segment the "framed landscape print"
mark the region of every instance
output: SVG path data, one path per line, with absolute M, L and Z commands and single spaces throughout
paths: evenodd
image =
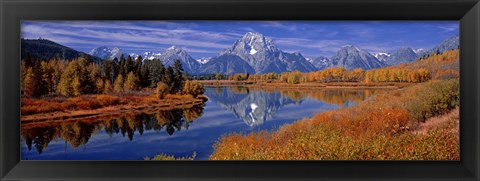
M 21 92 L 21 154 L 22 160 L 129 160 L 158 159 L 226 160 L 459 160 L 459 118 L 460 102 L 459 21 L 22 21 L 21 28 Z
M 446 179 L 479 180 L 478 139 L 478 51 L 479 38 L 477 1 L 445 1 L 431 2 L 315 2 L 311 1 L 299 2 L 202 2 L 137 2 L 123 1 L 117 4 L 108 1 L 82 2 L 2 2 L 2 56 L 1 133 L 2 179 L 10 180 L 37 179 L 215 179 L 228 178 L 251 179 L 267 178 L 298 179 L 411 179 Z M 169 169 L 166 175 L 155 171 Z

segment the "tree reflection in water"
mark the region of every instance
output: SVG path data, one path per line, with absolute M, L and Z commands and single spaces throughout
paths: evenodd
M 147 131 L 165 131 L 168 135 L 172 135 L 176 132 L 184 129 L 188 130 L 190 124 L 201 117 L 204 111 L 204 104 L 188 108 L 167 110 L 159 110 L 151 112 L 142 112 L 134 110 L 130 112 L 117 116 L 106 117 L 91 119 L 54 121 L 50 122 L 34 123 L 22 125 L 22 136 L 27 146 L 29 151 L 34 147 L 40 155 L 45 150 L 51 141 L 58 140 L 65 141 L 65 146 L 69 145 L 73 148 L 77 148 L 88 143 L 93 135 L 102 132 L 107 133 L 111 138 L 115 135 L 121 135 L 132 141 L 136 134 L 142 135 Z M 254 127 L 262 125 L 268 121 L 277 120 L 274 116 L 283 107 L 290 105 L 300 105 L 304 101 L 308 99 L 318 100 L 328 105 L 336 105 L 339 107 L 347 107 L 364 100 L 372 95 L 383 91 L 371 89 L 293 89 L 267 88 L 261 88 L 242 86 L 229 86 L 223 87 L 207 88 L 205 93 L 209 100 L 225 110 L 234 114 L 234 116 L 240 119 L 249 127 Z M 320 107 L 318 111 L 322 111 Z
M 112 137 L 115 134 L 121 134 L 124 138 L 126 135 L 131 142 L 136 131 L 141 135 L 147 130 L 161 131 L 163 129 L 171 136 L 175 131 L 179 131 L 183 128 L 187 130 L 190 124 L 202 116 L 205 104 L 197 105 L 190 108 L 166 110 L 159 110 L 152 113 L 129 113 L 119 116 L 93 120 L 84 120 L 68 121 L 61 123 L 56 122 L 50 123 L 35 123 L 23 125 L 21 134 L 27 145 L 29 152 L 33 145 L 40 155 L 52 140 L 64 139 L 66 143 L 70 144 L 72 148 L 78 148 L 79 146 L 87 144 L 92 135 L 96 132 L 105 131 Z

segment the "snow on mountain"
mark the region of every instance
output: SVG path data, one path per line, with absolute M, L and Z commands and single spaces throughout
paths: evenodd
M 141 55 L 142 57 L 143 60 L 149 59 L 147 60 L 152 60 L 156 58 L 158 59 L 160 57 L 161 53 L 159 53 L 147 51 L 148 52 L 145 52 Z M 130 53 L 129 55 L 125 54 L 125 58 L 126 56 L 130 56 L 134 59 L 138 59 L 136 58 L 140 56 L 140 55 L 135 53 Z
M 103 59 L 107 59 L 111 60 L 115 58 L 119 59 L 123 53 L 123 51 L 119 48 L 117 47 L 111 48 L 104 46 L 103 46 L 96 48 L 92 49 L 89 53 L 90 55 L 98 57 Z
M 194 59 L 183 49 L 176 46 L 172 46 L 168 48 L 162 53 L 160 54 L 154 54 L 159 56 L 155 58 L 160 59 L 165 66 L 173 66 L 175 61 L 179 59 L 185 72 L 187 72 L 191 74 L 194 74 L 198 72 L 201 64 Z
M 389 53 L 382 52 L 378 52 L 380 53 L 376 53 L 372 54 L 379 60 L 382 61 L 386 61 L 387 58 L 391 56 L 390 55 Z
M 329 67 L 343 67 L 349 70 L 356 68 L 370 69 L 410 62 L 415 60 L 420 57 L 432 53 L 441 53 L 448 50 L 459 48 L 459 36 L 454 36 L 444 40 L 434 47 L 428 50 L 407 48 L 400 48 L 392 52 L 378 52 L 372 54 L 353 45 L 345 45 L 331 58 L 321 56 L 314 58 L 305 58 L 299 52 L 289 53 L 279 50 L 272 39 L 257 32 L 248 32 L 240 39 L 234 42 L 232 46 L 220 52 L 217 56 L 210 58 L 203 57 L 196 60 L 189 55 L 184 49 L 175 46 L 171 46 L 161 53 L 148 51 L 141 54 L 144 60 L 160 59 L 165 66 L 172 66 L 177 59 L 180 60 L 185 71 L 191 74 L 200 73 L 204 73 L 208 74 L 215 73 L 264 73 L 273 72 L 280 73 L 290 71 L 294 71 L 309 72 L 323 69 Z M 121 48 L 101 46 L 90 51 L 89 54 L 103 59 L 109 59 L 120 58 L 121 55 L 130 56 L 135 59 L 140 55 L 135 53 L 124 54 Z
M 135 53 L 130 53 L 127 55 L 125 55 L 125 57 L 129 56 L 133 59 L 135 60 L 135 58 L 136 60 L 138 56 L 139 58 L 139 55 Z
M 307 59 L 307 61 L 308 61 L 313 65 L 319 70 L 325 69 L 326 68 L 330 66 L 331 62 L 329 58 L 323 56 L 319 56 L 319 57 L 312 59 Z
M 145 52 L 141 54 L 143 60 L 147 60 L 160 59 L 165 66 L 173 66 L 176 59 L 180 60 L 185 71 L 189 73 L 193 73 L 197 72 L 201 64 L 194 59 L 184 50 L 175 46 L 171 46 L 162 53 L 149 51 Z M 104 46 L 102 46 L 91 50 L 89 54 L 95 56 L 99 57 L 103 59 L 113 59 L 115 58 L 120 59 L 121 55 L 123 54 L 125 58 L 129 56 L 135 59 L 141 55 L 135 53 L 124 54 L 122 50 L 116 47 L 111 48 Z
M 420 48 L 421 49 L 412 49 L 416 54 L 420 54 L 425 52 L 425 50 Z
M 212 58 L 212 60 L 220 58 L 233 57 L 231 56 L 221 56 L 224 55 L 234 55 L 239 57 L 254 69 L 256 73 L 262 73 L 275 72 L 279 73 L 289 71 L 294 71 L 296 70 L 304 72 L 309 72 L 317 69 L 310 63 L 299 53 L 287 53 L 277 48 L 272 39 L 257 32 L 248 32 L 239 40 L 235 41 L 231 48 L 226 49 L 221 52 L 219 56 Z M 219 62 L 218 60 L 213 62 Z
M 196 60 L 197 62 L 201 64 L 205 64 L 209 62 L 212 58 L 213 57 L 203 57 L 201 58 Z
M 148 51 L 149 52 L 144 52 L 142 56 L 145 60 L 146 59 L 151 60 L 161 58 L 159 57 L 163 54 L 159 53 Z

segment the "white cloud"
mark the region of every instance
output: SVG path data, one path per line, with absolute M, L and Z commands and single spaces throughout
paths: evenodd
M 92 48 L 110 44 L 114 44 L 114 46 L 127 45 L 136 45 L 149 44 L 170 46 L 171 45 L 178 45 L 188 47 L 197 47 L 196 51 L 202 48 L 208 49 L 211 48 L 224 49 L 232 44 L 221 43 L 221 41 L 229 40 L 231 41 L 237 38 L 233 33 L 225 34 L 214 32 L 201 31 L 186 29 L 176 29 L 172 30 L 156 28 L 152 28 L 138 27 L 130 25 L 111 25 L 107 26 L 103 24 L 94 23 L 83 26 L 83 28 L 80 27 L 81 23 L 75 22 L 67 24 L 63 23 L 57 24 L 52 24 L 50 21 L 41 25 L 27 23 L 22 26 L 22 37 L 27 38 L 36 38 L 40 37 L 50 39 L 62 43 L 79 43 L 92 44 Z M 105 30 L 100 28 L 112 28 L 118 31 Z M 62 26 L 62 28 L 56 28 L 56 26 Z
M 458 32 L 458 25 L 441 25 L 436 27 L 444 31 L 445 32 L 454 32 L 454 31 Z
M 286 22 L 274 21 L 262 21 L 261 24 L 261 26 L 266 27 L 277 28 L 284 29 L 290 31 L 297 31 L 298 29 L 298 28 L 295 24 Z

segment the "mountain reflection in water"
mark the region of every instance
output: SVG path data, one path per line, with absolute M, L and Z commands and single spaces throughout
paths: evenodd
M 329 104 L 333 104 L 342 107 L 348 107 L 354 104 L 362 101 L 373 94 L 375 92 L 381 90 L 365 89 L 367 90 L 347 89 L 327 89 L 315 90 L 281 89 L 269 88 L 271 89 L 259 88 L 253 88 L 238 86 L 231 86 L 227 87 L 216 87 L 213 89 L 207 89 L 205 95 L 211 100 L 217 103 L 223 108 L 232 112 L 239 118 L 244 121 L 246 125 L 253 127 L 264 124 L 264 121 L 273 120 L 276 112 L 282 107 L 291 104 L 299 105 L 307 98 L 312 98 Z
M 370 89 L 366 90 L 350 89 L 307 89 L 303 90 L 293 89 L 260 88 L 235 86 L 227 87 L 207 87 L 205 94 L 209 99 L 205 104 L 188 107 L 182 109 L 160 110 L 149 112 L 141 112 L 136 110 L 123 114 L 114 116 L 72 120 L 52 121 L 37 123 L 23 124 L 21 129 L 22 145 L 22 159 L 79 160 L 97 159 L 108 160 L 137 160 L 147 156 L 163 153 L 181 157 L 190 155 L 195 151 L 200 159 L 207 159 L 212 152 L 214 143 L 223 135 L 235 132 L 247 133 L 252 131 L 276 129 L 282 125 L 307 117 L 319 112 L 351 106 L 383 90 Z

